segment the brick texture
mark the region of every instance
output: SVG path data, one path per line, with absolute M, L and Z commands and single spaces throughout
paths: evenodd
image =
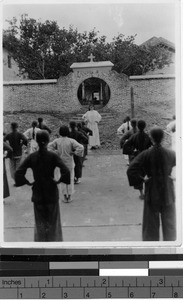
M 25 111 L 40 112 L 38 111 L 52 112 L 71 113 L 76 111 L 78 112 L 82 110 L 82 106 L 77 97 L 77 92 L 80 84 L 86 79 L 92 77 L 96 77 L 105 81 L 108 85 L 110 89 L 111 95 L 110 99 L 105 108 L 118 112 L 128 111 L 130 108 L 130 88 L 132 85 L 134 92 L 135 110 L 139 107 L 147 109 L 153 113 L 153 109 L 159 107 L 159 109 L 166 109 L 168 115 L 172 115 L 175 110 L 175 78 L 162 76 L 162 77 L 152 78 L 143 76 L 143 79 L 129 78 L 123 74 L 119 74 L 114 71 L 103 72 L 98 70 L 91 71 L 71 73 L 67 76 L 59 78 L 57 82 L 50 82 L 46 81 L 38 82 L 27 82 L 23 83 L 13 82 L 4 84 L 4 93 L 3 97 L 4 107 L 4 111 L 8 111 L 12 112 L 17 111 Z

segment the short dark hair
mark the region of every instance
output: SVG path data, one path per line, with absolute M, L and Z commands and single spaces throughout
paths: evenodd
M 68 126 L 64 125 L 60 127 L 59 132 L 60 136 L 67 137 L 65 136 L 69 136 L 69 130 Z
M 164 131 L 159 127 L 153 127 L 150 131 L 150 135 L 153 140 L 156 144 L 160 144 L 163 139 L 164 135 Z
M 125 121 L 125 122 L 130 121 L 130 117 L 128 116 L 126 116 Z
M 89 111 L 92 107 L 95 111 L 95 106 L 92 104 L 90 104 L 88 109 Z
M 76 126 L 76 122 L 74 121 L 70 121 L 69 126 L 70 124 L 71 129 L 74 129 Z
M 18 123 L 14 122 L 12 122 L 11 125 L 12 130 L 19 128 L 18 127 Z
M 78 124 L 77 122 L 77 126 L 80 130 L 82 127 L 82 123 L 84 122 L 81 123 L 80 121 Z
M 137 120 L 136 119 L 132 119 L 130 122 L 132 127 L 136 127 L 137 123 Z
M 43 118 L 41 117 L 39 117 L 38 120 L 39 123 L 43 121 Z
M 35 126 L 36 128 L 37 124 L 37 121 L 33 121 L 32 123 L 32 127 Z
M 49 142 L 49 135 L 47 131 L 45 130 L 41 130 L 37 132 L 36 136 L 36 140 L 39 146 L 42 145 L 48 144 Z
M 146 126 L 146 122 L 143 120 L 139 120 L 137 125 L 139 130 L 142 131 L 144 130 Z

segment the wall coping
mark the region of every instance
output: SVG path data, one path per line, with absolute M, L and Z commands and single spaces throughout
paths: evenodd
M 164 75 L 159 74 L 155 75 L 143 75 L 133 76 L 129 76 L 129 79 L 132 80 L 142 80 L 157 79 L 162 79 L 175 78 L 175 75 L 173 74 L 168 74 Z
M 3 84 L 4 86 L 9 85 L 27 85 L 42 84 L 46 84 L 57 83 L 57 79 L 47 79 L 43 80 L 33 80 L 15 81 L 4 81 Z M 162 79 L 175 78 L 175 75 L 170 74 L 166 75 L 156 74 L 158 75 L 147 75 L 129 76 L 130 81 L 131 80 L 143 80 L 158 79 Z
M 40 84 L 44 84 L 57 83 L 57 79 L 47 79 L 45 80 L 32 80 L 16 81 L 5 81 L 4 80 L 3 85 L 27 85 Z

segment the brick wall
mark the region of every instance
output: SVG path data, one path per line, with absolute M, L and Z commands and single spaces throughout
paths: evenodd
M 130 76 L 130 83 L 134 91 L 134 96 L 135 108 L 137 111 L 139 107 L 143 108 L 152 113 L 157 111 L 159 108 L 159 111 L 163 111 L 166 113 L 166 117 L 171 117 L 175 112 L 175 76 L 168 75 L 155 75 L 151 76 Z
M 134 92 L 135 110 L 140 106 L 146 108 L 153 112 L 154 107 L 162 109 L 166 109 L 168 114 L 173 115 L 175 108 L 175 80 L 174 76 L 132 76 L 129 78 L 123 74 L 119 74 L 114 71 L 104 72 L 94 71 L 71 73 L 67 76 L 61 77 L 57 80 L 42 80 L 15 82 L 4 82 L 4 93 L 3 97 L 4 107 L 4 111 L 44 111 L 48 112 L 50 111 L 66 113 L 82 110 L 82 106 L 77 97 L 78 86 L 86 79 L 90 77 L 97 77 L 105 81 L 108 85 L 110 89 L 111 95 L 110 99 L 106 106 L 106 108 L 119 112 L 124 112 L 130 109 L 130 88 L 132 85 Z

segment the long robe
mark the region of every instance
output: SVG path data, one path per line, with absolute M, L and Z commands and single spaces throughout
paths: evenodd
M 91 147 L 100 146 L 100 140 L 99 133 L 98 124 L 101 120 L 102 117 L 101 116 L 96 110 L 90 110 L 92 111 L 87 111 L 82 117 L 86 122 L 87 120 L 87 126 L 91 131 L 92 129 L 93 135 L 91 136 L 89 136 L 89 146 Z
M 83 155 L 84 147 L 74 139 L 66 137 L 60 137 L 49 143 L 48 148 L 50 150 L 56 151 L 56 152 L 60 157 L 64 163 L 68 168 L 70 171 L 70 176 L 71 176 L 69 185 L 62 183 L 61 186 L 61 191 L 63 195 L 72 195 L 74 192 L 74 168 L 75 166 L 73 156 L 73 151 L 74 153 L 74 154 L 82 157 Z
M 58 203 L 59 197 L 57 183 L 63 182 L 69 185 L 70 181 L 70 174 L 69 170 L 65 165 L 58 155 L 45 149 L 44 151 L 37 151 L 31 154 L 24 160 L 15 173 L 15 180 L 16 186 L 21 186 L 25 184 L 31 185 L 27 179 L 26 179 L 25 175 L 28 168 L 31 168 L 33 172 L 34 182 L 32 188 L 32 197 L 31 199 L 34 204 L 35 227 L 34 236 L 34 241 L 62 241 L 62 234 L 60 217 L 59 202 Z M 54 171 L 57 166 L 60 170 L 61 176 L 58 182 L 54 181 Z
M 159 237 L 160 215 L 161 217 L 163 233 L 163 239 L 167 241 L 171 241 L 176 239 L 175 204 L 175 200 L 174 185 L 173 181 L 171 177 L 172 170 L 175 165 L 175 152 L 160 146 L 155 145 L 139 154 L 131 163 L 127 171 L 127 174 L 130 186 L 135 186 L 143 184 L 145 181 L 145 198 L 144 202 L 143 225 L 143 240 L 148 241 L 158 241 Z M 157 159 L 157 155 L 160 162 L 158 165 Z M 143 180 L 146 175 L 147 179 Z

